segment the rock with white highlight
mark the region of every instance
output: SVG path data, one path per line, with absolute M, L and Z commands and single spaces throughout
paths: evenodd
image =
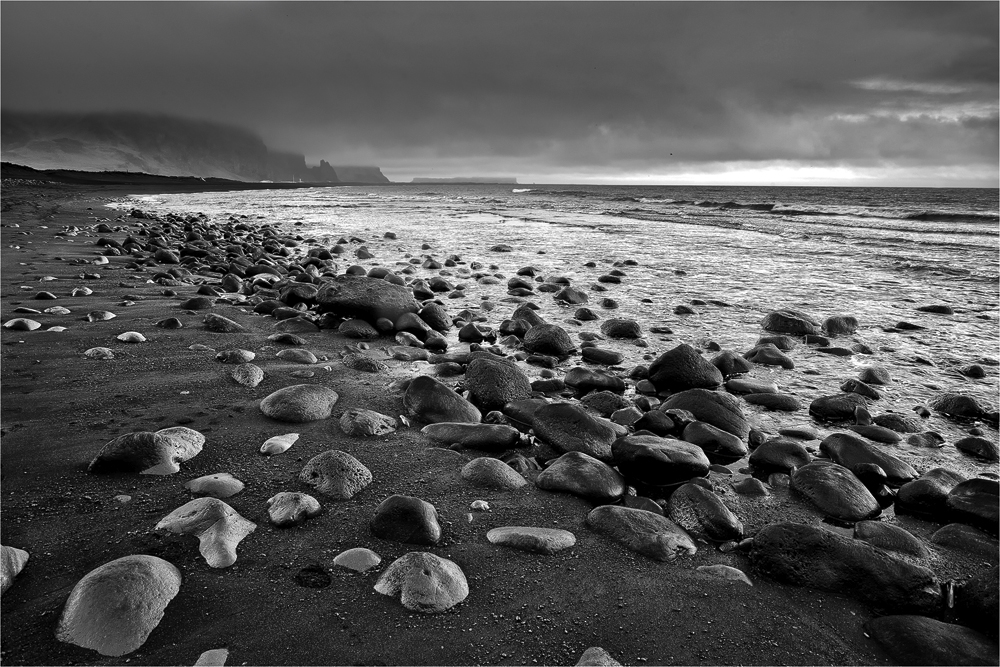
M 156 529 L 166 530 L 174 533 L 195 535 L 200 541 L 200 552 L 210 567 L 223 568 L 232 565 L 237 559 L 236 548 L 240 541 L 255 530 L 257 526 L 244 518 L 225 502 L 214 498 L 199 498 L 189 502 L 173 511 L 156 525 Z
M 437 613 L 444 612 L 462 601 L 468 596 L 469 590 L 466 578 L 460 567 L 450 560 L 425 552 L 410 552 L 392 563 L 379 578 L 374 587 L 377 592 L 391 596 L 399 595 L 402 605 L 407 609 L 424 613 Z
M 300 434 L 296 433 L 289 433 L 282 435 L 274 436 L 265 441 L 260 449 L 260 454 L 271 456 L 283 453 L 289 449 L 298 439 Z
M 0 594 L 6 591 L 12 584 L 14 579 L 23 569 L 29 558 L 28 552 L 17 548 L 3 545 L 5 546 L 0 546 Z

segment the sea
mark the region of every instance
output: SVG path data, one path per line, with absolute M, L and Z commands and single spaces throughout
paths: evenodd
M 962 392 L 995 407 L 998 401 L 1000 250 L 1000 200 L 995 189 L 875 188 L 687 186 L 463 185 L 394 184 L 140 196 L 135 203 L 158 212 L 203 213 L 219 221 L 235 216 L 271 223 L 328 247 L 342 237 L 366 240 L 376 259 L 354 261 L 364 266 L 415 267 L 419 276 L 443 273 L 468 286 L 455 308 L 479 309 L 485 300 L 496 306 L 483 312 L 494 327 L 517 305 L 506 301 L 506 279 L 530 264 L 542 277 L 563 276 L 590 293 L 589 307 L 602 319 L 581 324 L 572 317 L 576 308 L 557 305 L 548 293 L 534 299 L 547 319 L 574 330 L 598 331 L 603 318 L 635 318 L 644 328 L 667 327 L 673 334 L 648 334 L 646 348 L 615 341 L 601 344 L 625 352 L 627 369 L 683 342 L 704 349 L 713 342 L 727 350 L 746 352 L 763 333 L 759 322 L 769 310 L 794 307 L 821 319 L 834 314 L 854 315 L 861 324 L 855 335 L 833 341 L 844 348 L 861 342 L 875 353 L 841 357 L 820 353 L 802 343 L 790 353 L 797 368 L 758 367 L 754 377 L 772 380 L 806 405 L 818 396 L 839 393 L 839 385 L 869 364 L 886 366 L 893 378 L 873 410 L 908 414 L 942 392 Z M 972 427 L 935 416 L 927 421 L 927 428 L 944 436 L 942 447 L 895 446 L 920 467 L 951 465 L 973 473 L 986 465 L 957 453 L 951 443 Z M 757 420 L 766 429 L 811 421 L 805 411 L 790 414 L 758 411 Z M 461 262 L 453 269 L 421 269 L 419 261 L 428 256 Z M 469 273 L 473 265 L 502 278 L 499 285 L 480 284 Z M 920 312 L 917 306 L 951 305 L 954 316 Z M 615 269 L 624 273 L 621 284 L 598 283 L 597 278 Z M 968 378 L 962 371 L 974 363 L 986 370 L 983 378 Z M 922 329 L 896 331 L 899 322 L 913 323 Z M 680 305 L 692 306 L 694 314 L 675 314 Z M 997 440 L 996 429 L 986 425 L 987 437 Z

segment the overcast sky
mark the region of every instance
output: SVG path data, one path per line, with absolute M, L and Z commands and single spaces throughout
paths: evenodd
M 161 112 L 234 123 L 256 131 L 270 147 L 304 152 L 311 163 L 376 164 L 394 181 L 416 176 L 509 175 L 526 182 L 777 183 L 998 186 L 998 3 L 860 2 L 469 3 L 3 2 L 0 8 L 2 106 L 20 110 L 128 110 Z

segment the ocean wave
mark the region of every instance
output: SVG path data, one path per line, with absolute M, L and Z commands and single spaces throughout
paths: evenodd
M 523 193 L 535 191 L 531 188 L 514 188 L 516 189 L 512 189 L 512 193 Z
M 1000 222 L 1000 215 L 991 213 L 957 212 L 926 211 L 922 212 L 909 214 L 904 216 L 903 219 L 921 221 L 946 222 L 970 222 L 995 223 Z

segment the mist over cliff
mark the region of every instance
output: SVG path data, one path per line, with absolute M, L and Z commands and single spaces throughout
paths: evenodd
M 86 171 L 133 171 L 159 175 L 211 177 L 247 181 L 279 181 L 385 183 L 389 182 L 377 167 L 334 167 L 323 159 L 318 166 L 308 167 L 302 154 L 270 150 L 259 136 L 245 129 L 220 123 L 153 114 L 124 112 L 106 113 L 40 113 L 3 110 L 0 114 L 0 153 L 2 160 L 39 169 L 70 169 Z

